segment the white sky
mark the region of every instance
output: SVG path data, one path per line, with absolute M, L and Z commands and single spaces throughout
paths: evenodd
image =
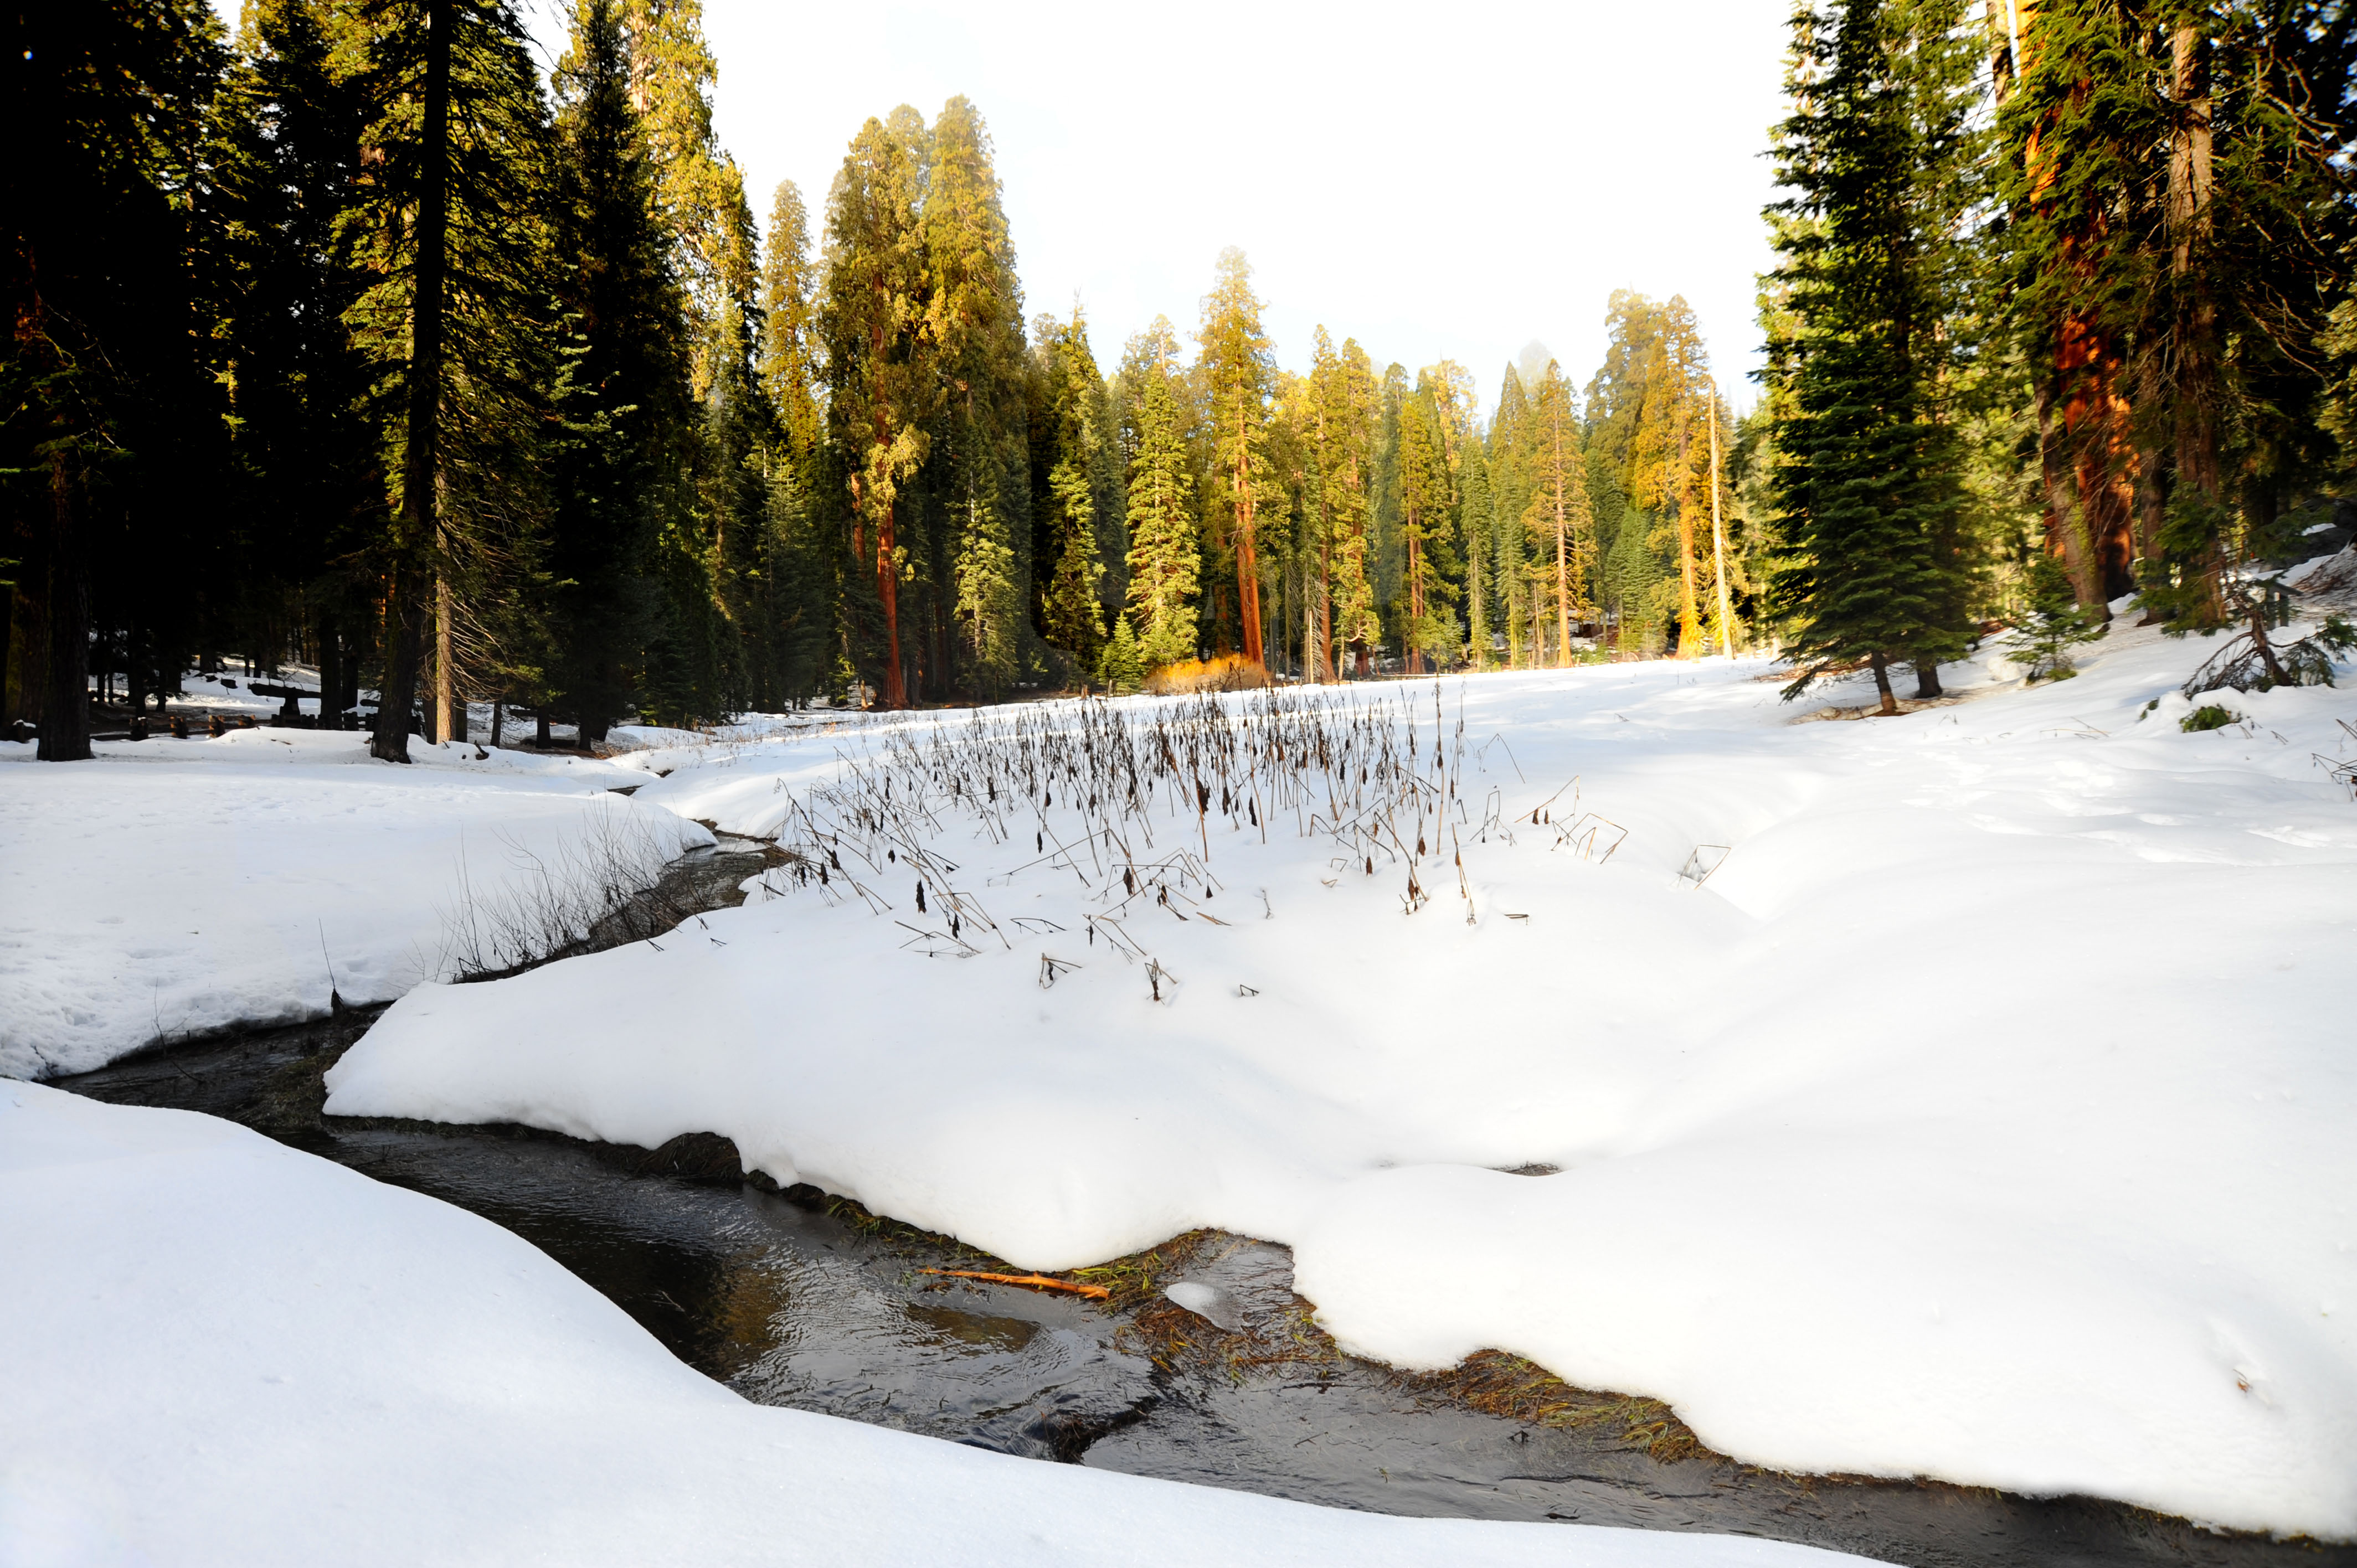
M 907 101 L 931 118 L 953 93 L 971 97 L 991 128 L 1029 315 L 1084 306 L 1098 358 L 1110 369 L 1127 336 L 1166 313 L 1186 336 L 1224 245 L 1247 251 L 1281 363 L 1306 371 L 1315 324 L 1410 370 L 1449 357 L 1473 369 L 1488 409 L 1502 366 L 1536 338 L 1583 384 L 1602 356 L 1607 295 L 1623 286 L 1694 304 L 1730 401 L 1748 406 L 1758 350 L 1753 278 L 1769 262 L 1760 209 L 1774 196 L 1763 148 L 1776 116 L 1790 0 L 1577 0 L 1313 5 L 1287 0 L 1200 0 L 1187 6 L 876 0 L 845 6 L 705 0 L 706 33 L 719 65 L 715 119 L 721 142 L 743 166 L 758 220 L 781 177 L 800 183 L 816 218 L 848 140 L 865 119 Z M 547 47 L 561 41 L 562 0 L 524 0 Z

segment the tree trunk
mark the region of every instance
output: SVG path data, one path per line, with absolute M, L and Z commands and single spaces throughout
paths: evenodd
M 341 710 L 339 700 L 343 682 L 342 654 L 339 639 L 332 618 L 322 614 L 317 631 L 318 660 L 319 690 L 317 727 L 324 730 L 340 727 L 337 721 Z
M 1915 695 L 1918 700 L 1935 699 L 1943 694 L 1936 660 L 1922 659 L 1914 661 L 1913 668 L 1917 677 L 1918 688 Z
M 895 502 L 887 505 L 877 523 L 877 583 L 884 618 L 888 646 L 884 674 L 883 705 L 888 709 L 904 709 L 909 705 L 904 680 L 897 607 L 897 564 L 895 560 Z
M 88 692 L 90 607 L 86 556 L 77 508 L 77 486 L 62 450 L 51 457 L 52 532 L 48 561 L 47 605 L 48 629 L 46 683 L 37 751 L 38 761 L 66 761 L 91 758 L 91 703 Z
M 1714 384 L 1710 406 L 1710 478 L 1715 567 L 1722 655 L 1733 659 L 1732 639 L 1731 599 L 1725 562 L 1725 544 L 1720 494 L 1721 455 L 1716 419 L 1717 395 Z M 1936 693 L 1937 682 L 1935 666 L 1930 681 Z
M 1252 495 L 1248 439 L 1244 411 L 1240 410 L 1236 474 L 1237 493 L 1236 510 L 1237 521 L 1236 556 L 1239 597 L 1238 607 L 1245 658 L 1255 664 L 1265 662 L 1257 579 L 1256 553 L 1254 537 L 1255 510 Z
M 427 0 L 425 78 L 420 154 L 421 169 L 403 500 L 386 618 L 384 670 L 371 752 L 380 761 L 408 762 L 407 737 L 422 650 L 425 553 L 436 542 L 436 492 L 447 212 L 447 166 L 450 58 L 453 9 L 450 0 Z
M 2075 518 L 2065 435 L 2058 424 L 2054 380 L 2040 377 L 2033 392 L 2039 433 L 2041 483 L 2045 499 L 2045 548 L 2049 554 L 2062 559 L 2080 605 L 2086 606 L 2101 600 L 2089 568 L 2089 556 Z
M 455 601 L 447 572 L 438 570 L 436 575 L 436 661 L 435 688 L 436 724 L 434 738 L 440 744 L 465 737 L 464 714 L 457 704 L 453 656 L 453 618 Z
M 1888 661 L 1884 654 L 1878 652 L 1871 657 L 1870 663 L 1878 694 L 1879 716 L 1898 716 L 1900 712 L 1889 677 Z
M 2174 457 L 2176 484 L 2190 487 L 2212 508 L 2218 504 L 2221 488 L 2218 431 L 2221 389 L 2216 305 L 2205 286 L 2202 247 L 2209 235 L 2212 170 L 2212 127 L 2206 39 L 2198 27 L 2187 21 L 2172 36 L 2172 96 L 2174 102 L 2168 206 L 2172 249 L 2172 279 L 2177 292 Z M 2197 568 L 2203 577 L 2203 619 L 2213 625 L 2224 618 L 2223 561 L 2214 550 Z M 2158 515 L 2151 520 L 2148 559 L 2158 561 Z

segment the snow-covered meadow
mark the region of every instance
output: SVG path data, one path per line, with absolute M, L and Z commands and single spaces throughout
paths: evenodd
M 1862 1559 L 1741 1538 L 1547 1525 L 1389 1518 L 1022 1459 L 812 1413 L 753 1405 L 684 1366 L 617 1308 L 519 1238 L 479 1218 L 198 1114 L 102 1104 L 35 1084 L 0 1081 L 0 1560 L 13 1568 L 165 1563 L 184 1565 L 552 1563 L 590 1565 L 952 1563 L 1014 1568 L 1214 1562 L 1242 1565 L 1483 1563 L 1587 1568 L 1830 1568 Z
M 413 742 L 410 768 L 371 762 L 360 733 L 252 728 L 209 739 L 100 743 L 91 762 L 37 765 L 32 744 L 0 742 L 0 1074 L 30 1077 L 91 1069 L 140 1046 L 235 1026 L 290 1022 L 328 1013 L 332 995 L 352 1004 L 388 1001 L 449 968 L 454 921 L 549 891 L 577 893 L 620 862 L 660 861 L 712 840 L 699 825 L 609 791 L 643 783 L 648 775 L 586 758 Z
M 816 858 L 678 934 L 489 984 L 414 990 L 334 1069 L 330 1112 L 520 1122 L 646 1146 L 694 1130 L 729 1135 L 750 1163 L 1039 1268 L 1091 1263 L 1206 1225 L 1289 1242 L 1300 1288 L 1346 1347 L 1406 1366 L 1444 1366 L 1483 1346 L 1525 1354 L 1577 1384 L 1667 1399 L 1708 1444 L 1742 1460 L 1792 1470 L 1925 1475 L 2039 1494 L 2093 1492 L 2231 1528 L 2357 1537 L 2357 1060 L 2348 1054 L 2351 936 L 2357 933 L 2357 806 L 2319 761 L 2357 754 L 2346 687 L 2224 695 L 2241 723 L 2187 735 L 2177 685 L 2210 649 L 2118 624 L 2073 680 L 2024 690 L 1996 648 L 1946 673 L 1970 699 L 1888 721 L 1794 722 L 1856 690 L 1786 705 L 1760 662 L 1631 665 L 1439 682 L 1391 689 L 1345 702 L 1406 703 L 1418 750 L 1393 709 L 1393 774 L 1272 792 L 1280 768 L 1222 775 L 1203 818 L 1162 779 L 1135 814 L 1039 778 L 1019 796 L 886 761 L 894 735 L 930 747 L 936 719 L 671 753 L 636 802 L 800 843 Z M 1136 700 L 1140 725 L 1180 711 Z

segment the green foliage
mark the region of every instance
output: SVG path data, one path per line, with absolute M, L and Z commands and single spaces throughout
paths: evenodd
M 2222 705 L 2213 704 L 2201 705 L 2180 720 L 2179 729 L 2186 733 L 2200 733 L 2219 729 L 2239 722 L 2239 716 Z
M 2077 604 L 2073 587 L 2061 564 L 2050 555 L 2040 553 L 2029 563 L 2025 597 L 2026 611 L 2019 628 L 2024 646 L 2007 655 L 2011 661 L 2026 665 L 2028 681 L 2069 679 L 2077 674 L 2068 650 L 2103 636 L 2103 624 Z
M 1785 334 L 1770 344 L 1770 380 L 1781 396 L 1774 492 L 1787 555 L 1774 580 L 1800 676 L 1786 691 L 1791 697 L 1831 667 L 1869 660 L 1889 710 L 1888 663 L 1940 661 L 1961 653 L 1967 636 L 1964 504 L 1953 425 L 1939 415 L 1945 367 L 1956 339 L 1939 327 L 1955 312 L 1947 269 L 1958 214 L 1945 199 L 1944 181 L 1960 177 L 1972 76 L 1953 44 L 1960 12 L 1888 0 L 1846 0 L 1798 20 L 1790 73 L 1795 111 L 1777 130 L 1780 182 L 1795 194 L 1777 208 Z
M 1162 665 L 1194 657 L 1197 650 L 1196 600 L 1200 586 L 1200 554 L 1190 464 L 1168 359 L 1159 354 L 1139 370 L 1142 384 L 1135 400 L 1135 448 L 1129 465 L 1128 521 L 1131 543 L 1128 557 L 1130 616 L 1120 618 L 1115 636 L 1125 636 L 1132 618 L 1145 629 L 1135 641 L 1147 665 Z
M 1114 618 L 1114 629 L 1098 660 L 1096 671 L 1098 681 L 1108 692 L 1117 695 L 1134 693 L 1143 686 L 1146 673 L 1146 666 L 1138 643 L 1125 615 Z

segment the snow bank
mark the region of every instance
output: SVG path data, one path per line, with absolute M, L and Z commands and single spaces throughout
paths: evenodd
M 827 1417 L 749 1404 L 679 1363 L 617 1308 L 518 1238 L 468 1214 L 196 1114 L 104 1105 L 27 1083 L 0 1086 L 0 1376 L 9 1416 L 0 1426 L 0 1558 L 12 1565 L 558 1563 L 570 1565 L 685 1563 L 1234 1563 L 1697 1565 L 1800 1568 L 1864 1560 L 1750 1540 L 1548 1525 L 1393 1519 L 1018 1459 Z
M 446 927 L 467 898 L 495 904 L 548 875 L 567 886 L 591 874 L 601 853 L 618 848 L 666 859 L 711 837 L 666 809 L 638 805 L 608 789 L 644 782 L 645 776 L 588 760 L 414 742 L 408 768 L 371 762 L 365 735 L 254 728 L 208 740 L 101 744 L 89 763 L 34 764 L 31 746 L 0 746 L 0 1075 L 28 1076 L 88 1069 L 147 1043 L 239 1024 L 291 1022 L 327 1012 L 332 990 L 351 1004 L 386 1001 L 444 968 Z
M 772 875 L 779 897 L 716 916 L 693 940 L 614 950 L 496 984 L 412 992 L 330 1075 L 331 1112 L 524 1122 L 651 1147 L 683 1131 L 721 1132 L 780 1181 L 806 1180 L 1035 1268 L 1090 1263 L 1208 1224 L 1292 1243 L 1301 1288 L 1347 1347 L 1405 1366 L 1443 1366 L 1482 1346 L 1529 1355 L 1577 1384 L 1665 1398 L 1717 1449 L 1789 1471 L 1918 1474 L 2037 1494 L 2095 1493 L 2229 1527 L 2357 1537 L 2357 1059 L 2348 1052 L 2351 933 L 2357 929 L 2357 809 L 2310 758 L 2352 744 L 2330 721 L 2357 708 L 2341 690 L 2228 694 L 2244 724 L 2188 736 L 2175 688 L 2207 647 L 2121 629 L 2071 680 L 2024 690 L 1997 647 L 1946 675 L 1979 699 L 1885 721 L 1798 723 L 1759 662 L 1631 665 L 1446 682 L 1442 698 L 1485 763 L 1463 786 L 1471 924 L 1445 854 L 1426 868 L 1436 899 L 1408 917 L 1396 865 L 1371 876 L 1284 815 L 1267 837 L 1215 812 L 1204 838 L 1219 891 L 1127 914 L 1124 929 L 1180 983 L 1152 1001 L 1146 969 L 1086 936 L 1106 884 L 1041 847 L 1085 833 L 1071 800 L 1025 801 L 1005 843 L 946 808 L 933 846 L 1004 934 L 964 959 L 913 906 L 914 875 L 851 837 L 843 854 L 879 909 Z M 640 796 L 739 832 L 771 832 L 860 743 L 835 738 L 739 748 L 650 785 Z M 1475 835 L 1491 789 L 1508 822 L 1553 797 L 1558 826 L 1577 802 L 1628 832 L 1561 846 L 1553 826 Z M 1157 829 L 1157 855 L 1202 849 L 1192 815 Z M 1679 871 L 1717 844 L 1732 850 L 1700 889 Z M 1408 688 L 1429 746 L 1432 687 Z

